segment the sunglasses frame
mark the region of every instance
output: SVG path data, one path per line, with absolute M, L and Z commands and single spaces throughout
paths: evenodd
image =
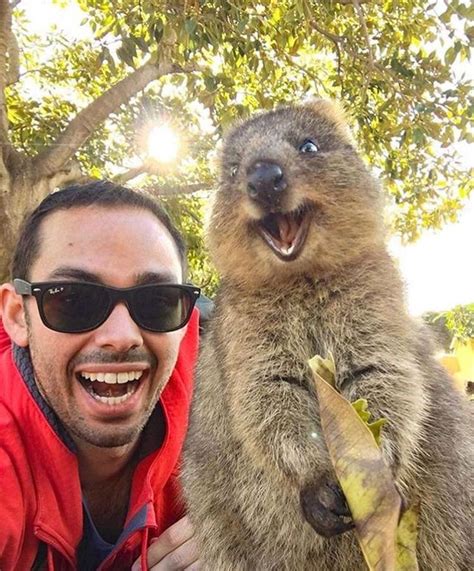
M 109 318 L 114 308 L 119 301 L 124 302 L 133 321 L 142 329 L 156 333 L 166 333 L 178 330 L 185 326 L 191 317 L 196 302 L 199 297 L 201 292 L 200 288 L 190 284 L 149 283 L 128 288 L 117 288 L 98 283 L 82 281 L 65 281 L 39 282 L 31 283 L 25 280 L 18 278 L 14 278 L 13 283 L 16 293 L 23 296 L 30 296 L 35 297 L 39 313 L 42 321 L 45 326 L 52 330 L 63 333 L 84 333 L 98 328 Z M 44 312 L 43 303 L 44 296 L 48 289 L 71 285 L 85 285 L 99 288 L 108 293 L 108 305 L 103 318 L 96 324 L 90 327 L 69 331 L 52 326 Z M 190 306 L 187 314 L 184 320 L 175 328 L 163 330 L 159 330 L 144 326 L 137 321 L 131 295 L 138 290 L 152 287 L 158 287 L 178 289 L 185 292 L 190 301 Z

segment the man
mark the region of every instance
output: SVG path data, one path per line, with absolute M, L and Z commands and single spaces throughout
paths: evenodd
M 200 290 L 182 285 L 186 267 L 183 241 L 161 208 L 152 199 L 106 181 L 70 188 L 49 195 L 24 222 L 12 262 L 12 282 L 0 286 L 0 307 L 4 330 L 0 332 L 0 571 L 39 569 L 119 570 L 126 569 L 197 569 L 199 564 L 188 519 L 184 518 L 177 478 L 179 456 L 186 429 L 191 390 L 191 375 L 197 351 L 198 327 L 194 305 Z

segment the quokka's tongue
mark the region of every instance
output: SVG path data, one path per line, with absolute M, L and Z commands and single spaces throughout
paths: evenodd
M 283 243 L 290 247 L 293 243 L 296 237 L 299 227 L 298 223 L 294 217 L 289 215 L 283 215 L 279 214 L 277 217 L 277 222 L 279 230 L 279 240 Z

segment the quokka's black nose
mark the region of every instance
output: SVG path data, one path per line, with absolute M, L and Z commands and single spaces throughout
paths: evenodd
M 253 164 L 247 171 L 247 188 L 249 196 L 254 200 L 268 206 L 276 205 L 280 201 L 282 192 L 287 188 L 287 183 L 284 177 L 284 174 L 280 166 L 277 163 L 261 161 Z

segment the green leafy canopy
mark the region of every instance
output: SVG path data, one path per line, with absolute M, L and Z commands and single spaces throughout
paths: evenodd
M 472 141 L 471 126 L 473 105 L 469 82 L 465 74 L 473 32 L 471 8 L 459 0 L 444 4 L 422 0 L 355 2 L 344 0 L 265 0 L 255 3 L 222 0 L 165 2 L 161 0 L 76 0 L 84 15 L 81 24 L 91 31 L 75 42 L 52 30 L 46 40 L 28 32 L 28 16 L 19 4 L 14 13 L 14 30 L 21 48 L 21 79 L 6 89 L 8 117 L 13 145 L 33 156 L 66 127 L 77 112 L 149 59 L 157 62 L 172 61 L 178 71 L 151 82 L 127 103 L 115 108 L 75 154 L 87 175 L 114 177 L 146 160 L 139 136 L 149 121 L 171 121 L 182 134 L 184 144 L 178 164 L 174 168 L 148 163 L 133 185 L 186 191 L 198 184 L 199 193 L 166 199 L 169 208 L 186 234 L 191 248 L 191 277 L 206 285 L 211 294 L 217 282 L 207 259 L 202 240 L 201 217 L 210 192 L 216 183 L 213 162 L 223 130 L 236 118 L 248 115 L 256 110 L 311 97 L 334 97 L 343 101 L 361 150 L 382 180 L 393 207 L 393 228 L 408 239 L 416 238 L 422 230 L 453 219 L 472 190 L 472 177 L 462 163 L 457 144 Z M 56 11 L 75 3 L 65 0 L 55 3 Z

